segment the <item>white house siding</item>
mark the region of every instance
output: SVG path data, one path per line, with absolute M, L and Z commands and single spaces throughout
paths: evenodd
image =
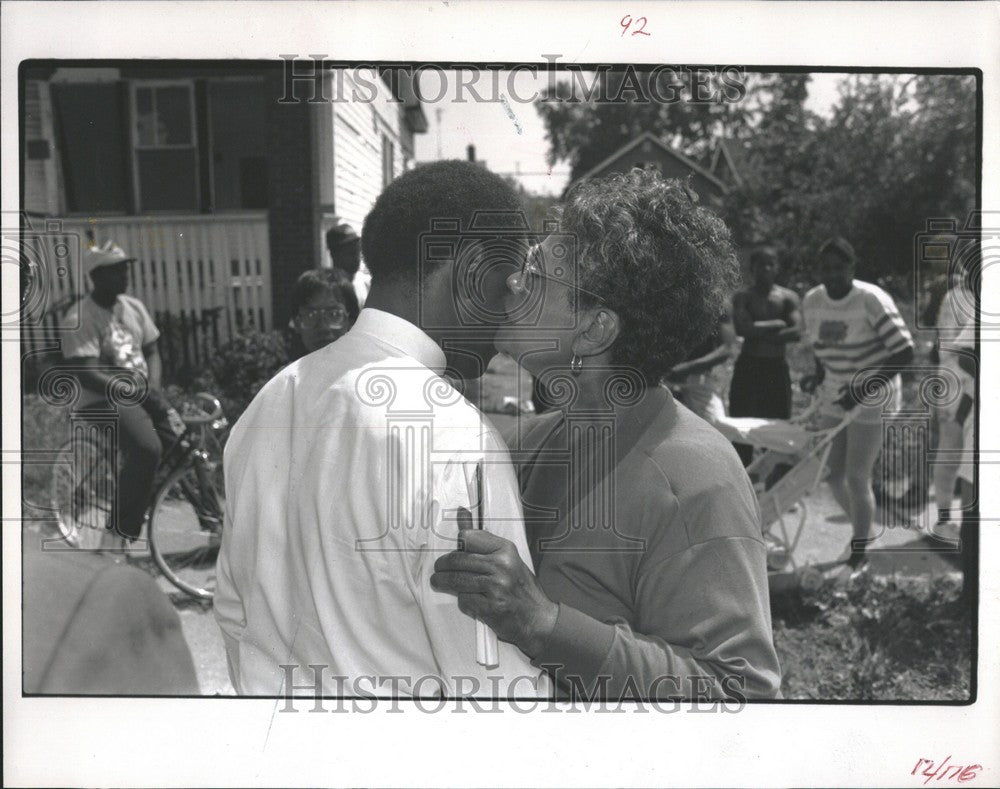
M 409 168 L 410 160 L 404 151 L 404 145 L 410 144 L 402 127 L 401 105 L 393 100 L 389 88 L 372 72 L 366 73 L 366 79 L 377 86 L 378 93 L 371 102 L 352 99 L 352 89 L 356 88 L 365 97 L 372 91 L 364 85 L 354 86 L 349 70 L 342 73 L 344 101 L 336 101 L 331 104 L 334 114 L 334 201 L 335 211 L 340 220 L 349 224 L 360 234 L 366 216 L 383 188 L 382 159 L 382 135 L 386 134 L 394 146 L 393 177 Z

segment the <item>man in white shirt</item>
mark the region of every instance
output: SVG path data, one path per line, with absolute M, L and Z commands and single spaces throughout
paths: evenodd
M 493 350 L 488 314 L 500 315 L 505 279 L 517 264 L 481 267 L 482 254 L 430 260 L 424 238 L 435 218 L 458 218 L 462 223 L 452 241 L 466 238 L 474 211 L 518 211 L 517 197 L 501 178 L 464 162 L 441 162 L 406 173 L 385 189 L 365 222 L 362 244 L 374 279 L 366 307 L 347 335 L 285 368 L 262 389 L 235 426 L 225 450 L 226 520 L 219 560 L 215 612 L 224 636 L 233 684 L 239 694 L 278 695 L 319 682 L 324 694 L 535 696 L 548 694 L 547 683 L 514 646 L 500 642 L 498 667 L 478 664 L 476 621 L 459 611 L 454 597 L 430 588 L 434 560 L 457 546 L 459 508 L 481 514 L 484 528 L 513 542 L 524 561 L 529 561 L 516 480 L 504 445 L 492 428 L 442 374 L 459 379 L 480 376 Z M 476 467 L 480 467 L 484 502 L 479 502 Z

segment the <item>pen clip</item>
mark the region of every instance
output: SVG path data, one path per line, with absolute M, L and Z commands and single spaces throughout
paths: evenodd
M 475 529 L 479 530 L 483 530 L 484 520 L 485 498 L 484 493 L 483 478 L 482 461 L 476 463 L 475 478 L 476 497 L 475 512 Z

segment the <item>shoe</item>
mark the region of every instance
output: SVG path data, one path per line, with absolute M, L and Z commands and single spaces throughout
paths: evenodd
M 868 541 L 857 540 L 859 541 L 852 540 L 849 546 L 849 554 L 845 563 L 854 570 L 858 570 L 867 565 L 869 558 L 866 553 Z

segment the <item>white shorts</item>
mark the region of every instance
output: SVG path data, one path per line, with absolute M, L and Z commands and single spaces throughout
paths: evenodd
M 889 384 L 890 390 L 886 400 L 873 405 L 856 405 L 857 415 L 855 419 L 857 424 L 881 424 L 883 413 L 893 413 L 901 410 L 901 377 L 897 375 L 891 379 Z M 826 379 L 817 391 L 818 396 L 823 404 L 820 409 L 820 413 L 831 420 L 839 421 L 843 419 L 846 411 L 834 402 L 843 395 L 842 388 L 845 382 Z

